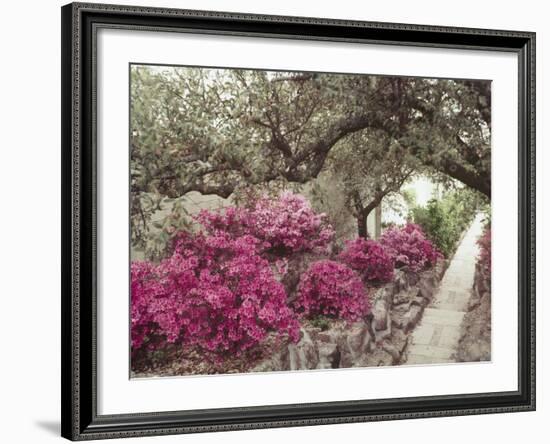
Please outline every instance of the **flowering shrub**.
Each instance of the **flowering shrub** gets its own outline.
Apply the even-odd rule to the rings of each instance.
[[[293,303],[296,312],[305,317],[311,318],[320,315],[335,318],[340,318],[350,321],[358,321],[370,311],[370,302],[360,277],[351,269],[345,265],[331,260],[321,260],[311,264],[309,268],[302,276],[299,283],[297,299]]]
[[[387,251],[390,256],[395,262],[396,267],[406,266],[412,271],[417,272],[435,264],[437,260],[441,255],[434,246],[431,241],[427,239],[420,226],[408,222],[404,227],[395,227],[387,229],[382,235],[380,241]]]
[[[197,219],[209,233],[224,231],[235,237],[246,235],[251,235],[262,241],[262,251],[279,257],[295,253],[312,251],[326,248],[334,236],[334,231],[326,219],[326,214],[316,214],[308,202],[303,196],[289,192],[283,192],[277,200],[264,195],[247,208],[228,207],[223,210],[215,212],[206,210],[200,212]]]
[[[251,218],[251,213],[250,209],[242,207],[229,206],[216,210],[210,210],[202,209],[195,217],[196,221],[199,222],[206,232],[212,234],[221,231],[228,233],[233,237],[238,237],[251,233],[249,227],[252,223]]]
[[[478,240],[477,243],[479,247],[479,254],[478,261],[483,268],[485,272],[490,273],[491,269],[491,230],[490,226],[487,226],[484,231],[482,235]]]
[[[142,347],[147,340],[147,348],[153,348],[155,343],[162,340],[157,324],[154,321],[149,305],[151,301],[151,296],[154,292],[152,288],[155,282],[155,273],[153,264],[149,262],[131,262],[131,342],[132,350],[136,350]]]
[[[380,243],[373,240],[366,240],[363,238],[357,238],[351,241],[347,241],[343,252],[339,254],[339,259],[358,272],[365,282],[376,283],[389,282],[393,277],[394,264],[392,259],[388,254]]]
[[[206,354],[219,358],[225,355],[239,355],[253,347],[273,331],[279,337],[287,337],[297,342],[299,327],[294,315],[286,303],[286,294],[282,285],[275,278],[268,262],[258,255],[259,241],[250,235],[233,238],[228,234],[220,231],[212,235],[182,235],[177,237],[172,255],[157,265],[141,262],[132,263],[131,275],[132,303],[132,346],[134,350],[143,347],[155,347],[158,342],[150,341],[151,337],[156,338],[161,337],[164,341],[197,348]]]

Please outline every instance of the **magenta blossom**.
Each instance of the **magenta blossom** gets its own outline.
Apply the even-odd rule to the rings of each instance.
[[[381,237],[380,242],[385,248],[389,255],[394,261],[397,268],[407,266],[411,271],[418,272],[434,265],[442,255],[425,235],[419,225],[409,223],[402,227],[393,227],[386,230]]]
[[[362,277],[365,282],[372,283],[383,283],[391,281],[393,277],[394,263],[392,259],[383,246],[378,241],[357,238],[346,242],[345,249],[338,257],[341,261],[345,263],[357,272]]]
[[[261,241],[261,249],[265,253],[281,257],[294,253],[309,252],[326,249],[334,236],[334,231],[326,219],[325,213],[317,214],[303,196],[289,192],[284,192],[276,199],[264,196],[258,199],[249,207],[227,207],[218,211],[202,210],[196,218],[208,233],[214,233],[220,231],[228,233],[233,237],[248,235],[253,236]]]
[[[477,243],[479,247],[479,252],[478,261],[483,268],[485,272],[490,273],[491,269],[491,230],[490,225],[484,229],[482,236],[478,239]]]
[[[298,289],[298,296],[293,305],[298,314],[309,318],[319,315],[351,321],[357,321],[363,318],[370,311],[370,300],[360,277],[351,269],[345,265],[329,260],[321,260],[313,263],[310,267],[301,277]]]
[[[287,295],[282,284],[277,281],[268,261],[257,254],[259,241],[250,235],[233,238],[226,233],[218,232],[214,235],[178,236],[172,255],[157,265],[146,262],[133,262],[131,270],[132,305],[132,346],[135,351],[144,346],[153,347],[158,343],[151,338],[161,338],[165,341],[197,348],[206,355],[218,358],[228,355],[238,355],[252,348],[272,333],[279,337],[297,341],[299,326],[293,313],[286,304]]]

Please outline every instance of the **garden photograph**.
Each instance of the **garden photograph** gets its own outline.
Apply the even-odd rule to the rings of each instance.
[[[412,365],[450,365],[491,360],[491,81],[359,74],[131,64],[129,70],[130,92],[129,176],[130,192],[129,354],[131,378],[316,370]]]

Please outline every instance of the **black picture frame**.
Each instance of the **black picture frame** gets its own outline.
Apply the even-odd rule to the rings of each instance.
[[[63,6],[61,39],[62,55],[62,127],[62,437],[77,440],[293,426],[524,411],[535,410],[535,33],[311,18],[256,15],[80,3]],[[519,68],[519,133],[518,148],[519,170],[519,228],[518,237],[519,249],[518,390],[509,392],[337,402],[111,415],[97,415],[96,346],[96,183],[97,166],[95,162],[95,38],[98,27],[209,33],[235,35],[384,44],[513,52],[517,55]]]

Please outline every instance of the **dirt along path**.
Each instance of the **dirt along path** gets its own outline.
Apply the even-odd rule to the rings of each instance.
[[[460,337],[461,324],[467,309],[471,294],[478,251],[477,240],[482,232],[483,225],[482,220],[483,216],[478,213],[462,240],[441,282],[437,293],[432,303],[425,310],[421,322],[413,333],[412,342],[409,347],[407,360],[404,364],[422,364],[455,362],[454,357]]]

